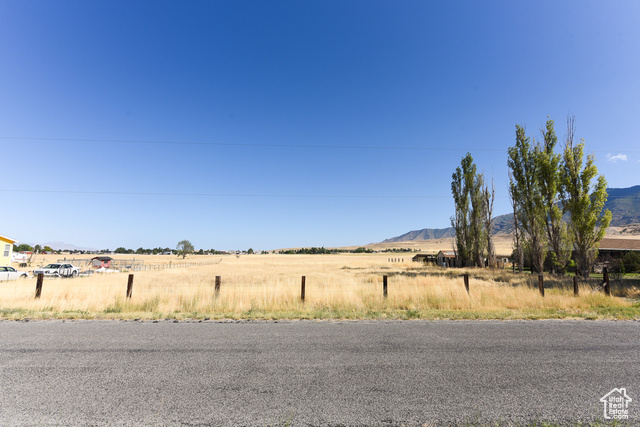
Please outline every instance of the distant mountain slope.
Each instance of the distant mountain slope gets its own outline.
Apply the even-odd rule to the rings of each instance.
[[[454,237],[454,231],[452,227],[442,229],[430,229],[414,230],[399,236],[385,240],[381,243],[392,243],[404,241],[408,241],[427,240]]]
[[[605,208],[610,210],[613,216],[611,226],[621,226],[636,223],[640,223],[640,185],[629,188],[611,188],[607,189],[609,196]],[[396,237],[384,240],[382,243],[392,243],[406,241],[414,241],[447,238],[453,237],[455,233],[452,227],[441,229],[430,229],[414,230]],[[494,234],[508,234],[513,232],[513,213],[498,216],[494,218]]]
[[[384,240],[382,243],[392,243],[406,241],[413,241],[437,239],[448,238],[454,237],[455,232],[452,226],[444,229],[430,229],[414,230],[399,236]],[[494,218],[494,234],[510,234],[513,230],[513,214],[506,214]]]
[[[611,188],[607,190],[609,195],[607,202],[604,206],[611,211],[613,216],[611,225],[618,226],[626,225],[640,222],[640,185],[628,188]]]

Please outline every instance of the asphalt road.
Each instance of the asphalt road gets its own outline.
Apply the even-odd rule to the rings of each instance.
[[[626,388],[629,398],[630,425],[640,425],[640,322],[577,321],[439,322],[412,321],[404,322],[212,322],[58,321],[18,322],[0,321],[0,425],[323,425],[436,425],[496,423],[527,425],[537,421],[586,422],[604,419],[604,405],[599,399],[615,388]]]

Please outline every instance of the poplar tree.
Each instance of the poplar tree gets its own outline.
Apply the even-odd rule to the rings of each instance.
[[[467,153],[452,176],[452,182],[451,187],[455,205],[455,214],[450,220],[456,234],[455,241],[458,258],[463,262],[471,261],[478,266],[484,266],[484,256],[486,233],[484,222],[484,217],[486,213],[485,200],[483,195],[484,175],[477,173],[477,168],[470,153]]]
[[[597,168],[594,163],[595,158],[592,154],[588,155],[584,164],[584,140],[575,146],[573,141],[575,132],[575,117],[571,116],[567,120],[568,135],[564,153],[561,171],[562,189],[562,203],[570,214],[569,231],[573,240],[573,247],[575,251],[576,265],[577,272],[583,277],[588,277],[597,254],[598,242],[603,238],[612,218],[611,211],[603,209],[608,196],[606,189],[607,185],[604,176],[598,174]],[[591,183],[595,178],[595,183]]]
[[[458,258],[463,261],[470,259],[471,255],[472,243],[470,229],[470,217],[469,213],[470,209],[470,202],[469,193],[472,182],[476,172],[476,167],[473,161],[471,154],[469,153],[461,160],[461,166],[458,166],[452,176],[452,182],[451,186],[455,207],[455,213],[451,220],[451,224],[455,231],[456,248]]]
[[[515,216],[514,221],[518,221],[525,237],[525,243],[531,255],[532,270],[540,273],[543,271],[546,248],[544,217],[544,209],[541,192],[538,183],[538,164],[537,159],[539,151],[532,147],[530,141],[523,126],[516,125],[516,145],[508,149],[508,165],[510,169],[510,191],[515,204]]]
[[[489,195],[484,193],[484,175],[478,173],[470,153],[466,154],[452,176],[451,191],[455,205],[455,213],[451,220],[451,224],[456,234],[456,249],[458,257],[462,262],[471,261],[479,267],[484,266],[484,257],[487,241],[490,241],[491,228],[487,229],[486,220],[488,199],[492,205],[487,215],[492,215],[493,205],[493,194]],[[492,222],[489,221],[489,228]]]
[[[509,171],[509,178],[510,184],[508,188],[509,199],[513,209],[514,225],[514,253],[515,263],[517,266],[519,272],[523,272],[524,266],[524,254],[523,245],[522,228],[519,224],[519,216],[517,212],[519,208],[519,204],[516,203],[514,196],[513,176],[511,171]]]
[[[483,194],[484,182],[484,178],[483,174],[474,174],[470,191],[471,206],[470,217],[470,221],[472,240],[472,260],[477,267],[484,267],[484,244],[485,240],[484,219],[484,215],[485,207]]]
[[[571,256],[571,243],[567,229],[567,225],[563,219],[565,212],[565,206],[560,203],[561,183],[560,167],[562,162],[562,156],[554,152],[557,142],[557,138],[554,128],[554,121],[549,119],[546,123],[546,128],[541,131],[544,142],[542,146],[537,146],[537,176],[544,212],[544,219],[547,239],[550,247],[551,263],[551,273],[564,274],[566,266]]]
[[[492,178],[491,189],[489,189],[488,185],[483,187],[482,192],[484,207],[483,215],[484,227],[486,241],[487,261],[490,268],[496,268],[496,258],[495,247],[493,241],[493,206],[495,198],[495,184]]]

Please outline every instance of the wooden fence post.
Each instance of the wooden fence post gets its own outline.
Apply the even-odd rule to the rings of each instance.
[[[128,282],[127,287],[126,297],[130,299],[132,296],[132,291],[134,278],[134,274],[129,274],[128,278]]]
[[[306,276],[302,276],[301,281],[301,300],[304,304],[305,298],[305,288]]]
[[[388,285],[387,277],[385,274],[383,277],[383,297],[386,298],[388,297],[388,290],[387,283]]]
[[[579,296],[579,292],[578,281],[577,276],[574,276],[573,279],[573,284],[574,296]]]
[[[464,276],[464,282],[465,288],[469,296],[470,293],[469,286],[469,277],[468,273],[465,273]]]
[[[544,281],[543,276],[544,275],[540,274],[538,276],[538,282],[539,290],[540,294],[544,297]]]
[[[221,276],[215,276],[215,285],[214,292],[216,299],[219,295],[221,286]]]
[[[610,296],[611,294],[610,289],[610,285],[608,271],[607,267],[605,267],[604,266],[603,271],[604,291],[607,296]]]
[[[35,299],[39,299],[41,295],[42,288],[43,282],[43,275],[41,272],[39,275],[38,273],[37,279],[35,295]]]

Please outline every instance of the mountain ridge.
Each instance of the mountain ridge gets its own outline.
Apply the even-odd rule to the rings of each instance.
[[[605,205],[605,209],[609,209],[612,213],[612,217],[611,226],[622,226],[631,224],[640,223],[640,185],[636,185],[628,188],[607,188],[608,199]],[[447,228],[435,229],[427,228],[419,230],[413,230],[398,236],[386,239],[380,243],[393,243],[407,241],[419,241],[455,237],[455,232],[452,226]],[[495,216],[494,219],[494,234],[510,234],[513,230],[513,213]]]

